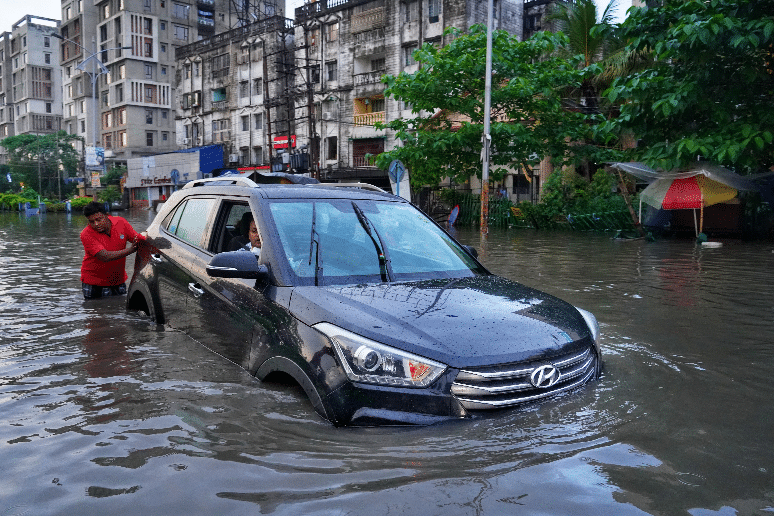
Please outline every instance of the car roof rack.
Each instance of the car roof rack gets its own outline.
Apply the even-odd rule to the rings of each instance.
[[[206,178],[190,181],[183,186],[182,189],[186,189],[204,185],[204,184],[213,182],[224,183],[235,186],[256,187],[260,185],[245,177],[235,176],[217,176],[219,177]]]
[[[224,175],[215,177],[192,180],[185,184],[181,189],[188,189],[204,185],[208,183],[218,183],[235,186],[239,186],[253,188],[263,186],[246,177],[240,176]],[[389,193],[382,189],[369,183],[355,182],[343,183],[325,183],[307,184],[301,185],[307,187],[344,187],[357,188],[384,193]]]
[[[356,182],[351,182],[349,183],[322,183],[311,185],[307,185],[305,186],[320,187],[326,187],[330,186],[339,187],[345,187],[360,188],[365,190],[378,191],[376,192],[388,193],[384,190],[374,185],[368,183]]]

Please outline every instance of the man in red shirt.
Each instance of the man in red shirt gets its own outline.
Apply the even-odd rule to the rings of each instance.
[[[88,299],[114,295],[125,295],[127,275],[125,271],[126,256],[136,251],[139,240],[145,240],[144,236],[138,233],[134,229],[124,218],[108,216],[103,203],[91,202],[82,210],[88,221],[88,225],[81,233],[80,238],[84,247],[85,255],[82,262],[81,277],[84,298]]]

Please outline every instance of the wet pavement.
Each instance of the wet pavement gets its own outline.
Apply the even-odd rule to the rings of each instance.
[[[125,311],[123,297],[85,302],[80,292],[79,273],[82,250],[78,236],[86,221],[81,215],[49,214],[29,217],[0,212],[0,446],[0,515],[211,514],[341,515],[345,514],[692,515],[774,514],[774,382],[774,243],[726,241],[718,248],[699,247],[689,240],[613,242],[605,235],[518,230],[493,231],[483,243],[476,231],[455,231],[456,238],[479,249],[480,259],[491,271],[556,295],[595,313],[601,324],[604,367],[602,379],[577,392],[536,405],[481,414],[477,418],[418,428],[335,428],[319,418],[298,388],[262,383],[184,335]],[[119,213],[142,231],[154,214],[140,210]]]

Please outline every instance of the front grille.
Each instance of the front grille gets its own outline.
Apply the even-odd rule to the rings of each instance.
[[[510,364],[471,369],[460,370],[451,388],[451,392],[466,409],[475,410],[495,409],[541,399],[575,388],[589,381],[595,375],[596,368],[596,353],[589,347],[582,351],[545,360],[526,363]],[[558,382],[547,388],[536,388],[529,379],[534,369],[547,364],[553,365],[560,373]]]

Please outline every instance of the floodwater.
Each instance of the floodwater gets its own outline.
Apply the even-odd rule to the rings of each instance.
[[[182,334],[125,311],[123,298],[83,302],[79,280],[83,216],[56,214],[29,217],[0,212],[0,516],[137,514],[272,515],[418,514],[431,515],[749,515],[774,513],[774,243],[726,241],[718,248],[698,247],[690,240],[612,242],[606,235],[520,231],[492,231],[484,243],[475,231],[457,231],[458,239],[479,249],[481,261],[493,272],[544,290],[594,312],[601,323],[604,370],[601,380],[574,393],[524,408],[487,413],[471,419],[418,428],[335,428],[320,419],[297,388],[260,382]],[[148,211],[121,212],[140,231],[153,217]]]

